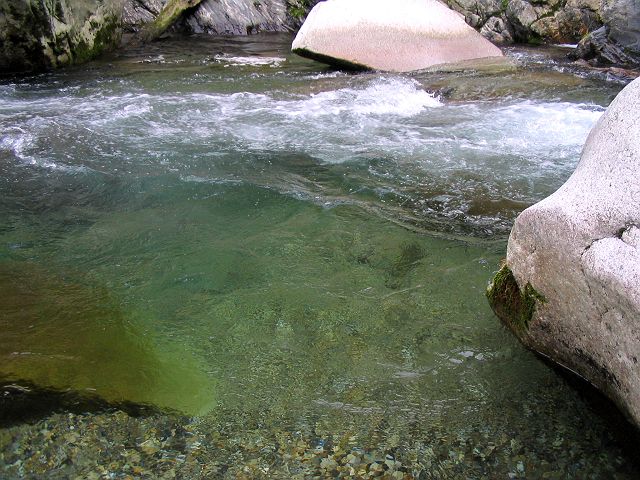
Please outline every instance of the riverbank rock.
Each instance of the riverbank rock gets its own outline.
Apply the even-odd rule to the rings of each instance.
[[[253,33],[264,32],[287,31],[287,6],[284,0],[261,1],[251,0],[205,0],[195,12],[186,19],[186,24],[191,32],[198,33],[244,35]]]
[[[590,61],[593,65],[611,64],[625,66],[640,66],[640,3],[634,0],[602,0],[602,15],[604,26],[592,32],[582,39],[574,56]]]
[[[122,6],[122,0],[0,0],[0,72],[14,72],[35,71],[84,62],[117,45],[120,39],[120,26]]]
[[[261,32],[279,32],[290,31],[298,27],[307,11],[309,0],[203,0],[196,6],[185,12],[182,18],[175,22],[174,29],[180,32],[217,35],[244,35]],[[159,14],[167,4],[168,0],[125,0],[123,25],[126,31],[136,32],[157,19]]]
[[[487,38],[496,43],[528,42],[572,43],[577,42],[586,34],[602,25],[600,14],[600,0],[444,0],[448,6],[464,15],[468,24],[477,29]]]
[[[309,14],[292,45],[293,52],[302,56],[341,66],[389,71],[410,71],[422,69],[438,64],[453,63],[471,59],[502,56],[501,51],[465,23],[463,17],[436,0],[403,0],[390,3],[385,0],[328,0],[317,4]]]
[[[640,423],[640,78],[627,86],[617,97],[590,133],[576,171],[557,192],[526,210],[517,218],[509,239],[506,263],[488,290],[488,296],[494,310],[514,332],[525,345],[582,376],[614,400],[636,425]]]

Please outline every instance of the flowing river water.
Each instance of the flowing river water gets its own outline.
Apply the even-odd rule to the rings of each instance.
[[[507,64],[402,75],[339,72],[289,54],[289,35],[265,35],[243,38],[166,40],[64,72],[0,81],[0,383],[0,477],[9,478],[298,478],[351,476],[355,478],[638,478],[640,470],[616,424],[581,390],[521,346],[490,311],[483,293],[505,252],[509,229],[517,213],[556,190],[573,171],[587,134],[623,83],[567,65],[560,50],[509,49]]]

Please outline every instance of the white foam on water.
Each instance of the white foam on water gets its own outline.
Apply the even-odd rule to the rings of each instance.
[[[327,163],[387,159],[397,163],[396,180],[404,182],[402,175],[446,175],[450,171],[471,171],[502,178],[564,174],[573,168],[589,131],[605,109],[595,105],[559,102],[513,101],[446,104],[413,79],[399,76],[371,76],[349,76],[307,84],[308,91],[237,92],[233,93],[137,94],[78,96],[74,95],[16,101],[14,106],[0,107],[0,125],[12,125],[23,130],[12,132],[12,146],[4,139],[1,147],[13,150],[25,163],[52,162],[57,165],[85,165],[102,171],[105,152],[110,153],[110,162],[139,162],[136,156],[142,156],[144,168],[180,168],[183,163],[192,163],[204,156],[212,162],[234,152],[302,153]],[[64,131],[77,132],[62,140],[55,151],[47,151],[49,138],[59,138]],[[27,107],[30,113],[21,121],[16,121],[18,112]],[[83,156],[87,151],[97,153],[95,158]],[[82,131],[86,138],[75,138]],[[191,154],[179,153],[183,147]]]
[[[339,115],[345,113],[360,115],[395,115],[404,117],[417,115],[427,108],[435,108],[443,105],[437,97],[423,89],[417,81],[404,78],[390,78],[377,80],[369,83],[365,88],[346,88],[314,94],[303,100],[278,106],[278,110],[294,117],[318,117]]]
[[[461,116],[469,116],[463,123],[452,126],[448,142],[455,142],[461,150],[472,150],[477,153],[509,155],[533,160],[535,164],[540,165],[551,159],[553,164],[561,166],[567,162],[574,163],[592,127],[603,113],[604,109],[596,105],[576,104],[561,102],[556,103],[523,101],[517,103],[489,109],[479,108],[469,110]]]
[[[225,54],[215,55],[214,59],[218,62],[231,66],[267,66],[278,67],[287,60],[282,57],[245,56],[232,56]]]
[[[34,166],[48,170],[57,171],[73,174],[85,173],[92,170],[84,165],[69,165],[52,160],[48,158],[30,153],[34,137],[27,132],[22,132],[21,134],[15,135],[10,135],[0,138],[0,150],[10,151],[14,157],[20,160],[23,165]]]

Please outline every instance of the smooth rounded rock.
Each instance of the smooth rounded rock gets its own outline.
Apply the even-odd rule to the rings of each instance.
[[[494,310],[527,346],[582,376],[614,400],[636,425],[640,425],[640,127],[640,78],[628,85],[616,98],[590,133],[576,171],[562,187],[549,197],[527,209],[517,218],[508,243],[507,263],[487,292]]]
[[[316,5],[310,13],[292,44],[292,51],[302,56],[341,66],[356,68],[403,72],[423,69],[435,65],[480,58],[502,56],[502,52],[467,24],[462,16],[436,0],[398,0],[392,3],[385,0],[327,0]]]

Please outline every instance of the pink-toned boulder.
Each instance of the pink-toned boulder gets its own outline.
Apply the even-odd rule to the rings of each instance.
[[[502,56],[502,52],[467,24],[462,16],[436,0],[326,0],[316,5],[310,13],[292,44],[292,51],[302,56],[335,65],[355,68],[402,72],[424,69],[436,65],[481,58]]]

